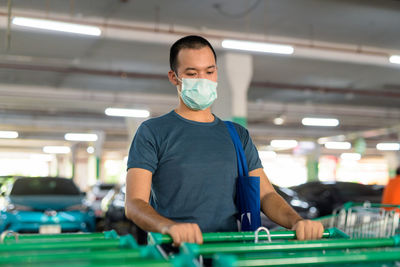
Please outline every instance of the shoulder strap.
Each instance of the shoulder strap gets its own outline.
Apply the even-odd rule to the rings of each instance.
[[[236,151],[238,163],[238,174],[241,176],[248,176],[248,169],[247,162],[241,141],[237,132],[232,122],[228,121],[224,121],[227,127],[232,139]]]

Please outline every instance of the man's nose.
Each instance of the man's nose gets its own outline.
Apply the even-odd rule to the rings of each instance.
[[[206,75],[206,73],[199,73],[198,76],[198,78],[202,79],[205,78],[203,79],[207,78]]]

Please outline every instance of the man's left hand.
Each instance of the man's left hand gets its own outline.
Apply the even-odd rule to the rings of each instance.
[[[324,231],[324,228],[321,222],[314,221],[303,219],[304,220],[299,220],[291,229],[296,231],[297,240],[312,240],[321,239]]]

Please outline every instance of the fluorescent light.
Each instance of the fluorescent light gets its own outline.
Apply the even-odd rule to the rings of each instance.
[[[316,146],[315,142],[309,141],[302,141],[298,143],[300,149],[307,150],[313,150],[317,147]]]
[[[263,52],[267,53],[288,54],[293,54],[294,50],[293,46],[266,43],[256,42],[246,41],[232,40],[228,40],[228,39],[222,41],[222,47],[224,48],[242,50],[246,51]]]
[[[92,154],[93,154],[95,150],[94,147],[90,146],[88,147],[87,148],[87,153]]]
[[[306,126],[327,126],[331,127],[338,126],[339,124],[339,120],[334,118],[303,118],[302,120],[302,124]]]
[[[376,147],[378,150],[395,151],[400,150],[400,143],[378,143],[376,146]]]
[[[19,134],[18,136],[18,132],[14,131],[0,131],[0,138],[13,139],[18,138]]]
[[[67,154],[71,152],[71,151],[70,147],[64,146],[47,146],[43,147],[43,153],[58,154]]]
[[[277,154],[275,153],[277,152],[271,151],[258,151],[259,157],[262,158],[275,158]]]
[[[289,149],[292,148],[296,147],[298,143],[297,142],[296,140],[272,140],[270,143],[271,146],[275,148]]]
[[[97,134],[79,133],[68,133],[64,135],[65,140],[72,141],[97,141],[98,139],[98,138]]]
[[[101,31],[99,27],[82,25],[78,24],[68,23],[50,20],[39,19],[20,17],[13,18],[12,23],[15,25],[33,28],[56,31],[72,33],[87,35],[94,36],[101,36]]]
[[[389,59],[390,62],[396,64],[400,64],[400,55],[392,55]]]
[[[343,160],[352,160],[356,161],[361,159],[361,155],[358,153],[342,153],[340,157]]]
[[[351,143],[347,142],[326,142],[325,144],[325,148],[330,149],[350,149],[351,147]]]
[[[150,112],[146,110],[132,109],[113,108],[108,108],[105,110],[105,114],[109,116],[116,116],[129,117],[146,118],[150,116]]]

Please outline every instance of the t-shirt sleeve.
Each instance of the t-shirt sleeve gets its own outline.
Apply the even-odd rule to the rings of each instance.
[[[130,148],[127,166],[127,169],[134,168],[140,168],[145,169],[150,171],[154,174],[158,164],[157,150],[158,150],[157,146],[156,137],[149,127],[143,122],[138,129],[133,140]]]
[[[247,160],[249,172],[250,171],[260,168],[263,168],[257,149],[252,141],[252,140],[247,129],[242,126],[238,124],[236,124],[236,128],[242,142],[245,154]]]

